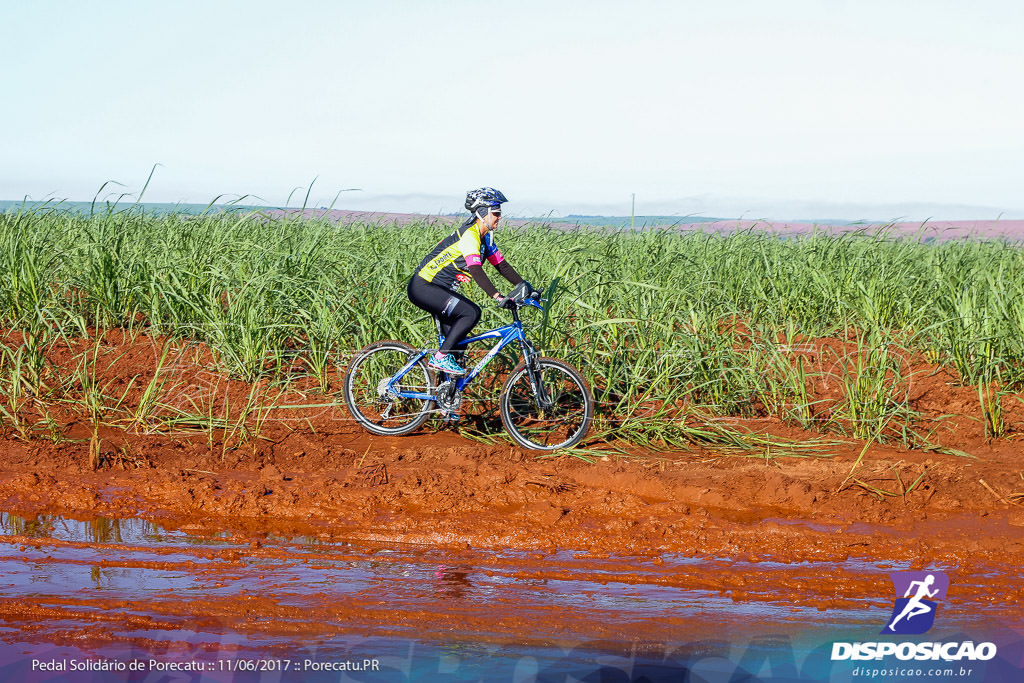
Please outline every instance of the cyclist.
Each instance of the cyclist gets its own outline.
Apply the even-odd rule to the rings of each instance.
[[[462,351],[453,351],[469,334],[481,317],[482,309],[458,291],[461,285],[473,281],[500,306],[505,306],[506,299],[491,282],[481,266],[486,258],[513,287],[524,280],[504,258],[495,243],[492,233],[501,218],[501,204],[508,201],[500,191],[489,187],[483,187],[467,192],[465,207],[472,215],[452,233],[441,240],[419,264],[407,287],[408,297],[415,305],[439,318],[444,339],[440,349],[429,360],[428,365],[453,375],[462,375],[466,372],[459,364],[456,356],[461,357]]]

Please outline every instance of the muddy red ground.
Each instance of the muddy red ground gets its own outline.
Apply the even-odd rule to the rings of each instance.
[[[68,411],[60,425],[65,441],[57,443],[38,432],[22,439],[9,427],[0,444],[0,509],[29,517],[47,512],[77,518],[142,517],[172,528],[202,532],[225,530],[247,545],[216,556],[229,564],[260,557],[271,534],[354,541],[376,546],[412,543],[458,556],[505,550],[529,551],[518,559],[512,574],[545,578],[569,577],[591,560],[595,566],[612,561],[616,582],[648,582],[716,592],[737,601],[778,601],[829,609],[892,593],[886,575],[847,569],[855,561],[947,570],[954,579],[991,574],[984,585],[963,582],[957,600],[990,606],[995,613],[1019,622],[1024,596],[1018,569],[1024,553],[1024,462],[1015,436],[986,443],[975,418],[951,422],[943,444],[968,452],[974,457],[902,449],[843,439],[824,450],[832,457],[785,458],[724,456],[711,451],[614,453],[590,463],[569,455],[546,459],[507,444],[486,445],[431,424],[415,435],[391,438],[371,436],[358,427],[340,407],[271,412],[257,438],[158,427],[158,420],[132,424],[123,416],[91,433],[89,421]],[[333,617],[384,629],[389,620],[426,620],[422,611],[388,616],[358,604],[330,606]],[[514,603],[466,616],[490,632],[523,632]],[[104,353],[117,353],[122,368],[152,362],[150,343],[111,338]],[[68,616],[18,600],[0,601],[0,618],[10,623]],[[715,569],[648,574],[669,555],[705,558]],[[210,600],[211,614],[232,615],[244,627],[254,602]],[[797,439],[818,436],[768,420],[747,423],[753,429]],[[142,387],[109,377],[105,392],[137,403]],[[5,538],[6,547],[52,548],[68,543],[16,535]],[[920,398],[942,404],[943,381],[931,379]],[[805,561],[835,563],[828,575],[799,569]],[[582,616],[564,628],[615,629]],[[583,553],[572,567],[554,559],[564,549]],[[100,453],[100,469],[89,467],[91,450]],[[444,616],[436,610],[428,612],[431,625]],[[201,607],[181,614],[201,615]]]

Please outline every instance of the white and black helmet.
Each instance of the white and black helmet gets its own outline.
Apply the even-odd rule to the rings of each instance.
[[[490,187],[482,187],[468,192],[466,197],[465,208],[471,212],[475,212],[481,208],[487,208],[500,207],[501,204],[508,201],[506,197],[499,191]]]

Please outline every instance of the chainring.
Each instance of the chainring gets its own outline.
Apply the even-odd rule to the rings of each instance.
[[[436,393],[436,402],[438,407],[445,412],[454,412],[459,409],[462,400],[461,393],[457,390],[455,381],[451,380],[443,382],[439,385]]]

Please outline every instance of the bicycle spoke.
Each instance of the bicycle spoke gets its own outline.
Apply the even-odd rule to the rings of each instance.
[[[541,381],[550,401],[550,407],[546,410],[541,408],[531,386],[526,368],[522,368],[510,378],[502,398],[502,418],[508,431],[518,443],[529,448],[548,450],[567,447],[578,443],[585,435],[592,417],[592,399],[585,382],[571,366],[552,359],[541,359]]]
[[[412,392],[429,395],[433,394],[433,382],[423,359],[418,360],[402,377],[395,378],[408,363],[415,350],[407,345],[397,342],[380,342],[368,347],[353,360],[346,375],[345,397],[352,414],[365,428],[374,433],[398,435],[412,431],[428,418],[433,406],[430,400],[404,397],[399,394]]]

